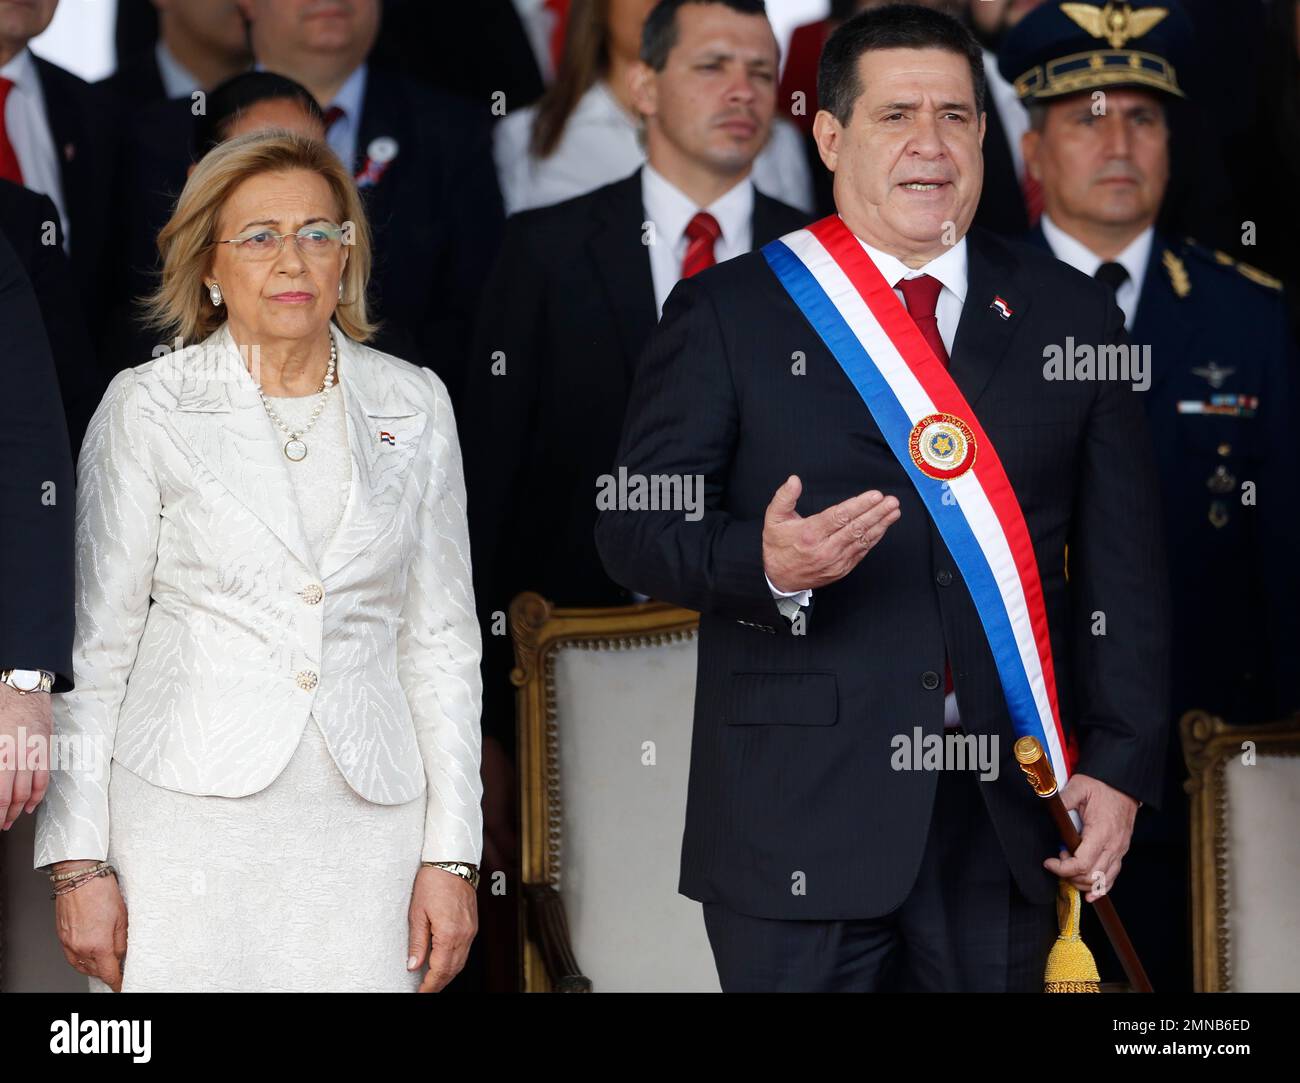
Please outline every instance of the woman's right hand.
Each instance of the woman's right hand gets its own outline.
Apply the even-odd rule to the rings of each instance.
[[[68,963],[80,973],[98,978],[117,992],[121,991],[122,965],[127,949],[127,914],[116,876],[108,875],[95,878],[55,899],[56,930]],[[53,869],[57,872],[93,867],[97,861],[74,860],[55,863]]]

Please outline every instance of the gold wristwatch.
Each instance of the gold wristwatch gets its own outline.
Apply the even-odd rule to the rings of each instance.
[[[480,875],[476,866],[461,862],[439,862],[421,861],[422,866],[439,868],[465,879],[477,890],[480,879]]]
[[[48,671],[40,670],[10,669],[0,669],[0,682],[8,685],[16,690],[20,694],[24,695],[34,692],[50,693],[54,682],[54,674]]]

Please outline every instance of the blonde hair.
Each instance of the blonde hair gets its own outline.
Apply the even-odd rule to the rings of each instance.
[[[343,332],[356,341],[367,341],[377,329],[366,313],[366,293],[372,261],[372,239],[361,199],[352,178],[327,143],[289,130],[273,129],[245,134],[213,148],[198,162],[182,191],[170,220],[157,236],[157,247],[163,264],[159,287],[140,302],[149,326],[180,336],[187,345],[207,337],[224,322],[224,315],[211,301],[203,280],[210,270],[220,212],[232,192],[243,182],[260,174],[302,170],[318,174],[328,183],[341,213],[340,225],[347,229],[350,251],[342,276],[343,299],[338,302],[334,316]]]

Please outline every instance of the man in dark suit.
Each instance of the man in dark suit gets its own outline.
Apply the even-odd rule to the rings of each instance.
[[[28,748],[31,736],[48,737],[51,727],[50,693],[72,689],[74,480],[73,467],[55,372],[39,308],[18,256],[0,231],[0,374],[7,390],[0,398],[0,597],[0,733],[10,750]],[[7,829],[26,807],[34,808],[44,794],[49,772],[6,762],[0,769],[0,827]]]
[[[346,162],[352,162],[374,234],[373,308],[380,320],[401,326],[420,353],[407,359],[434,369],[456,397],[461,387],[482,288],[498,248],[503,213],[491,154],[489,102],[471,104],[433,90],[413,78],[365,63],[378,33],[380,9],[377,0],[360,0],[322,14],[307,0],[239,0],[251,27],[251,41],[258,66],[295,79],[315,95],[330,121],[327,138]]]
[[[0,149],[0,179],[8,179],[51,197],[59,211],[77,290],[89,326],[97,327],[108,306],[108,241],[115,154],[115,119],[90,85],[63,69],[31,53],[27,43],[46,29],[53,16],[58,0],[38,0],[33,5],[6,6],[0,21],[0,83],[10,119],[20,111],[24,122],[8,134],[0,117],[0,148],[10,147],[8,156]]]
[[[1300,705],[1294,677],[1300,670],[1300,579],[1294,562],[1276,560],[1278,539],[1300,537],[1300,516],[1285,455],[1297,413],[1297,360],[1278,283],[1259,272],[1189,241],[1170,241],[1156,226],[1170,177],[1170,111],[1183,106],[1188,127],[1198,124],[1180,80],[1191,30],[1178,8],[1161,0],[1162,19],[1130,45],[1160,64],[1119,74],[1093,71],[1071,82],[1067,91],[1049,82],[1036,84],[1024,146],[1027,164],[1042,182],[1046,211],[1031,240],[1114,290],[1134,343],[1151,350],[1151,385],[1143,398],[1157,453],[1166,535],[1179,541],[1169,554],[1173,610],[1171,720],[1196,707],[1239,723],[1273,722]],[[1155,986],[1165,991],[1191,991],[1191,952],[1187,900],[1189,894],[1187,773],[1176,728],[1167,748],[1168,767],[1161,813],[1140,820],[1133,842],[1136,869],[1116,894]],[[1012,79],[1067,56],[1086,55],[1099,44],[1053,3],[1027,19],[1004,43],[1002,69]],[[1105,94],[1104,113],[1093,108],[1097,89]]]
[[[750,179],[751,164],[767,138],[774,115],[775,38],[756,5],[714,3],[670,4],[644,24],[642,58],[634,82],[637,106],[646,116],[647,166],[625,179],[555,206],[525,212],[508,220],[502,252],[487,287],[467,385],[460,433],[465,450],[477,599],[485,633],[485,765],[514,755],[510,636],[493,634],[494,618],[522,590],[535,590],[563,605],[620,605],[633,601],[629,592],[606,576],[593,541],[596,482],[613,461],[637,357],[654,328],[663,301],[682,275],[760,245],[805,223],[806,215],[757,191]],[[508,852],[512,835],[498,828],[510,789],[504,761],[496,779],[485,780],[488,843]],[[695,67],[710,48],[724,55],[720,75]],[[691,245],[696,218],[718,232]]]
[[[0,231],[11,244],[36,297],[55,366],[74,463],[84,434],[106,386],[98,367],[87,328],[84,323],[62,247],[62,234],[56,208],[49,198],[12,183],[0,180]]]
[[[889,306],[897,341],[965,400],[996,456],[1022,514],[1043,611],[1055,676],[1066,746],[1078,749],[1063,800],[1082,817],[1082,845],[1062,861],[1053,824],[1015,767],[1013,713],[1001,674],[1008,651],[983,631],[1004,593],[976,595],[932,514],[955,501],[968,517],[964,474],[940,487],[924,454],[886,431],[762,253],[741,257],[679,285],[637,370],[616,465],[631,475],[703,479],[703,516],[622,507],[600,513],[596,542],[609,573],[626,587],[701,611],[695,721],[680,890],[700,901],[724,990],[1026,990],[1041,988],[1060,876],[1095,899],[1115,881],[1140,802],[1159,802],[1165,743],[1166,603],[1154,466],[1138,400],[1127,381],[1048,379],[1044,360],[1070,340],[1113,350],[1124,345],[1122,315],[1105,288],[1034,250],[968,228],[981,190],[984,94],[982,52],[959,22],[916,6],[871,9],[844,23],[823,51],[816,136],[834,180],[839,217],[823,222],[884,285],[874,303]],[[898,743],[932,746],[947,728],[989,751],[996,775],[982,785],[968,769],[912,770]],[[967,443],[955,468],[969,471],[976,453]],[[833,312],[862,300],[839,290]]]

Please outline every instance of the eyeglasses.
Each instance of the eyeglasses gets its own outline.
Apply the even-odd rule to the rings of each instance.
[[[261,260],[273,258],[279,255],[287,238],[295,237],[300,254],[311,257],[322,257],[336,253],[342,245],[343,229],[336,225],[305,225],[292,235],[264,229],[235,238],[215,242],[235,246],[234,250],[239,257],[252,260]]]

